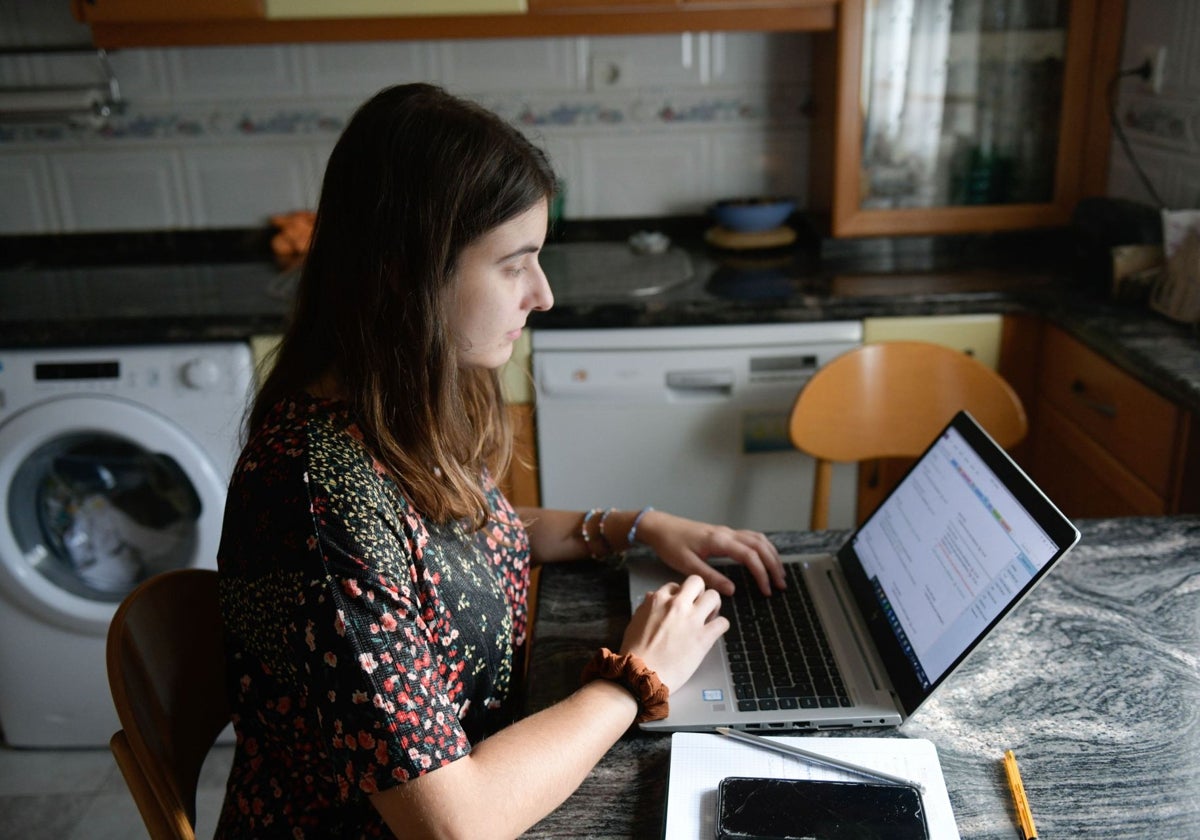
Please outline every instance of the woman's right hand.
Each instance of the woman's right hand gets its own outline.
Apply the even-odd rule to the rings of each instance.
[[[728,619],[719,615],[720,595],[716,590],[708,588],[699,576],[691,575],[680,583],[669,583],[649,593],[634,614],[625,632],[620,652],[636,654],[654,671],[671,692],[680,687],[694,672],[710,648],[730,627]]]

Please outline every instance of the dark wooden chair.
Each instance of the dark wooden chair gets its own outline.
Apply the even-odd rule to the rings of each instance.
[[[216,571],[186,568],[161,574],[144,581],[124,599],[113,619],[107,636],[107,665],[110,687],[122,729],[114,734],[109,744],[152,840],[195,840],[196,787],[204,760],[231,717],[225,693],[225,669]]]

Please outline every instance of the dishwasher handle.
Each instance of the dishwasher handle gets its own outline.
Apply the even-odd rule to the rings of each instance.
[[[665,375],[665,385],[670,394],[687,397],[728,397],[732,396],[736,379],[734,371],[726,369],[668,371]]]

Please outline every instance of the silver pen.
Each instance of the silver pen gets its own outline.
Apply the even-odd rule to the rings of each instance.
[[[920,782],[900,777],[881,771],[863,767],[841,759],[829,757],[780,742],[776,740],[725,727],[716,727],[717,732],[732,739],[779,753],[802,759],[811,763],[822,765],[860,775],[890,784],[915,788],[923,794],[926,790]]]

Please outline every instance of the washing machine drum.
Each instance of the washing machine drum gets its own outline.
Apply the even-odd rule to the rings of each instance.
[[[163,453],[152,453],[128,441],[92,434],[59,438],[41,446],[21,465],[12,485],[13,500],[30,508],[25,516],[12,516],[17,542],[25,552],[44,550],[46,558],[37,568],[58,586],[86,598],[119,601],[135,585],[151,575],[180,566],[180,559],[194,556],[201,503],[190,481],[173,459]]]
[[[196,441],[166,417],[121,400],[70,397],[39,404],[0,425],[0,581],[0,592],[14,605],[75,632],[104,633],[118,604],[138,583],[162,571],[195,566],[214,567],[225,493],[225,479]]]

